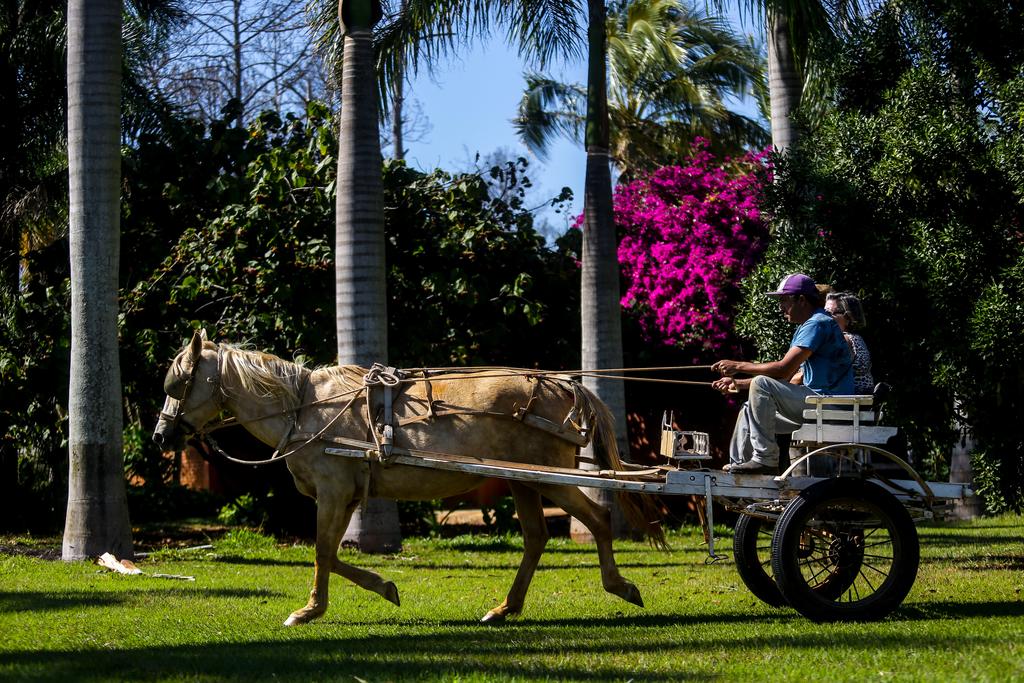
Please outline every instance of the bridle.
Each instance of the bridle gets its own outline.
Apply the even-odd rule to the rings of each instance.
[[[172,414],[161,410],[158,417],[171,423],[171,434],[176,434],[181,426],[181,435],[190,440],[197,440],[229,461],[241,464],[252,465],[264,464],[288,457],[292,452],[280,456],[281,449],[289,442],[296,425],[298,407],[273,412],[250,419],[250,423],[284,415],[291,414],[290,425],[285,431],[273,457],[265,461],[248,461],[235,458],[226,453],[214,440],[211,433],[227,426],[238,424],[237,417],[231,416],[213,421],[197,427],[184,418],[184,405],[187,401],[194,386],[202,353],[193,356],[190,349],[189,358],[192,362],[192,366],[181,387],[180,391],[165,380],[165,394],[178,402]],[[217,413],[221,412],[227,396],[222,383],[224,356],[224,347],[217,345],[217,360],[215,374],[206,380],[211,384]],[[311,375],[306,373],[298,393],[302,395]],[[309,439],[307,444],[319,437],[334,421],[333,419],[322,431]],[[346,392],[334,398],[355,392]],[[322,399],[307,405],[319,403]],[[353,399],[346,405],[351,405]]]
[[[180,426],[184,427],[183,434],[187,437],[201,434],[200,430],[183,417],[184,410],[183,406],[186,402],[194,385],[201,359],[201,351],[192,358],[192,366],[186,378],[180,398],[170,394],[165,385],[165,392],[172,398],[176,398],[177,404],[173,413],[166,413],[162,409],[159,413],[160,418],[169,421],[171,425],[171,432],[175,434]],[[213,394],[218,404],[218,410],[223,399],[221,383],[222,349],[218,344],[216,371],[214,376],[208,379],[209,383],[213,385]]]

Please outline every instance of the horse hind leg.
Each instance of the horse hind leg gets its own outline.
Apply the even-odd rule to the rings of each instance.
[[[524,604],[527,591],[549,537],[547,525],[543,515],[542,501],[539,492],[521,483],[509,482],[522,530],[524,542],[524,553],[514,581],[504,601],[486,614],[480,621],[490,624],[500,624],[508,618],[520,614]]]
[[[339,500],[332,500],[330,496],[322,494],[317,497],[317,529],[314,585],[306,606],[292,613],[283,624],[289,626],[307,623],[323,615],[328,606],[330,572],[334,572],[398,605],[399,599],[397,588],[392,582],[384,580],[374,572],[354,567],[343,562],[336,556],[341,539],[358,504],[349,497],[344,504]]]
[[[610,511],[593,501],[578,488],[570,487],[546,486],[540,490],[548,498],[587,527],[593,535],[597,547],[603,587],[606,591],[615,595],[632,604],[643,607],[644,605],[639,589],[631,582],[621,576],[614,558]]]

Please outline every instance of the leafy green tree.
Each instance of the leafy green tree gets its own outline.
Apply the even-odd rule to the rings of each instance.
[[[0,118],[0,285],[14,291],[18,285],[21,255],[28,250],[49,243],[67,232],[67,148],[66,129],[67,99],[66,44],[67,2],[52,0],[12,0],[0,6],[0,101],[5,102],[5,115]],[[140,133],[158,131],[171,113],[158,95],[142,86],[137,76],[140,56],[156,48],[163,28],[173,24],[179,16],[175,0],[135,0],[126,3],[122,33],[122,129],[125,139],[135,141]]]
[[[871,325],[867,334],[878,376],[896,389],[889,415],[902,427],[918,465],[935,478],[944,475],[958,422],[967,426],[977,441],[977,485],[991,509],[1019,508],[1024,500],[1024,438],[1018,418],[1024,408],[1021,377],[1020,299],[1024,244],[1020,236],[1024,190],[1021,173],[1024,51],[1018,37],[1024,33],[1024,12],[1000,2],[973,3],[969,11],[955,2],[927,3],[908,0],[886,4],[867,20],[851,26],[852,34],[827,68],[836,85],[834,110],[779,163],[768,200],[776,231],[763,266],[744,283],[748,298],[742,326],[766,356],[775,356],[788,339],[771,305],[757,293],[770,290],[784,273],[800,270],[839,287],[861,291]]]
[[[680,0],[637,0],[613,5],[607,20],[608,44],[610,141],[612,156],[621,174],[632,177],[638,171],[679,162],[690,155],[692,141],[697,136],[711,140],[713,152],[721,156],[741,154],[747,148],[765,146],[769,138],[760,123],[730,109],[727,100],[765,93],[764,62],[755,46],[732,32],[722,19],[706,14]],[[582,141],[586,96],[584,85],[562,83],[535,72],[527,76],[527,86],[515,122],[520,137],[533,152],[543,157],[553,136],[560,134]]]
[[[137,250],[153,239],[175,239],[170,235],[157,236],[143,211],[171,211],[187,227],[145,279],[125,283],[123,329],[126,353],[137,347],[125,385],[141,413],[153,411],[153,377],[179,346],[182,331],[165,332],[168,321],[193,321],[232,341],[248,341],[281,355],[297,354],[312,362],[333,363],[338,349],[320,330],[334,320],[334,293],[332,233],[336,136],[327,107],[314,103],[304,119],[264,112],[237,140],[228,124],[195,139],[195,168],[212,180],[189,187],[191,165],[169,166],[157,175],[168,178],[180,173],[159,196],[141,167],[178,163],[172,148],[157,142],[145,146],[134,166],[133,188],[126,203],[126,240]],[[492,168],[486,175],[418,172],[399,162],[385,162],[382,176],[389,315],[389,360],[405,367],[509,364],[514,366],[568,368],[578,366],[578,357],[563,331],[579,304],[571,289],[578,280],[578,246],[568,234],[552,250],[538,233],[522,197],[530,185],[524,159]],[[217,159],[245,158],[242,175],[228,184],[217,176]],[[223,192],[223,208],[214,200],[206,216],[192,216],[191,197]],[[221,156],[209,150],[218,148],[233,150]],[[539,346],[536,338],[552,339]]]
[[[147,278],[127,283],[122,332],[128,414],[146,419],[159,408],[159,378],[180,342],[182,329],[167,329],[182,320],[205,326],[221,338],[255,345],[284,356],[297,355],[314,364],[336,362],[337,343],[321,331],[334,323],[333,230],[337,136],[327,107],[312,104],[305,119],[265,113],[237,136],[229,117],[206,136],[176,143],[173,148],[158,140],[149,141],[130,164],[132,182],[126,208],[126,240],[144,255],[149,241],[168,242],[151,224],[165,210],[187,227]],[[391,161],[383,169],[385,243],[388,283],[389,361],[401,367],[484,365],[578,368],[578,352],[570,342],[578,299],[578,252],[569,241],[552,251],[533,227],[533,217],[524,205],[525,161],[495,168],[486,175],[423,173]],[[239,177],[225,176],[216,169],[234,159],[244,160]],[[131,458],[132,466],[142,468],[159,460],[150,449]],[[275,499],[283,499],[294,488],[284,472]],[[193,150],[194,174],[180,158],[181,150]],[[149,180],[146,172],[161,165],[164,169]],[[166,178],[161,193],[156,178]]]
[[[4,314],[0,342],[0,382],[4,387],[0,401],[0,497],[5,504],[18,499],[13,489],[19,482],[66,481],[64,473],[54,478],[53,466],[60,460],[51,451],[67,434],[57,409],[67,412],[67,369],[44,376],[40,372],[60,360],[66,361],[67,336],[58,333],[53,339],[41,334],[43,329],[59,329],[65,314],[52,315],[48,321],[36,316],[41,310],[67,296],[59,274],[67,267],[48,274],[35,269],[52,266],[52,254],[68,252],[66,243],[49,249],[52,242],[66,238],[68,230],[67,49],[67,3],[50,0],[11,0],[0,5],[0,100],[5,104],[4,116],[0,118],[0,300]],[[133,0],[124,4],[122,29],[121,128],[123,139],[134,143],[140,135],[159,131],[170,114],[158,97],[140,85],[136,75],[139,56],[151,49],[162,27],[175,22],[177,9],[173,0]],[[37,387],[46,376],[65,389],[60,398],[41,397]],[[37,517],[5,516],[30,522],[51,517],[52,501],[44,495],[39,502],[51,512]],[[24,348],[55,350],[51,360],[24,353]],[[26,411],[37,419],[33,426],[25,420]]]

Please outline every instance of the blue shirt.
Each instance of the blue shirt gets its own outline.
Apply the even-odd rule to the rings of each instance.
[[[854,393],[854,387],[851,352],[839,326],[829,314],[822,309],[817,309],[810,318],[799,326],[794,333],[791,345],[812,350],[811,356],[802,364],[804,384],[818,394],[831,395],[848,395]]]

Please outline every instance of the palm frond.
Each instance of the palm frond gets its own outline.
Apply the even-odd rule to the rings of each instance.
[[[586,38],[584,29],[586,25],[584,9],[578,0],[499,0],[496,17],[499,23],[508,27],[507,34],[509,41],[517,46],[520,55],[533,60],[540,69],[544,69],[556,58],[568,60],[579,59],[584,53]]]
[[[537,73],[527,73],[525,77],[527,85],[520,103],[517,116],[512,121],[518,136],[532,153],[542,160],[546,159],[551,140],[561,136],[577,141],[582,141],[586,110],[586,89],[578,84],[564,84]]]

